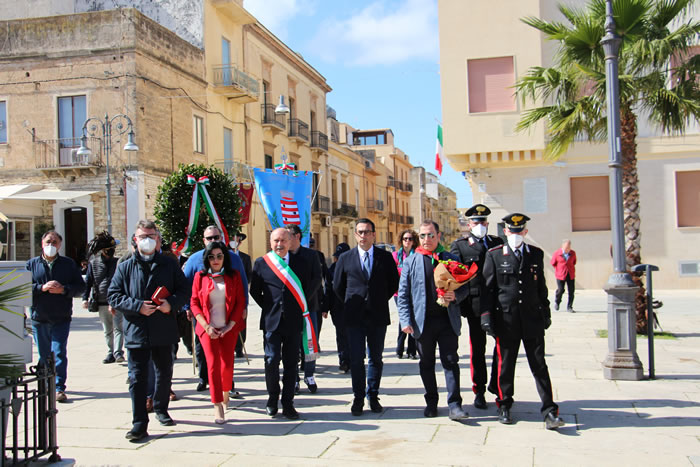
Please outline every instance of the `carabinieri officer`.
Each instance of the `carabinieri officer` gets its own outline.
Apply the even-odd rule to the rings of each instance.
[[[558,406],[553,400],[551,381],[545,359],[545,331],[551,324],[548,294],[544,276],[543,253],[541,249],[523,242],[523,238],[527,233],[526,222],[530,220],[525,214],[513,213],[501,219],[505,222],[504,231],[507,237],[507,244],[488,250],[484,265],[484,276],[487,293],[482,325],[485,331],[496,337],[497,378],[492,378],[488,389],[497,396],[496,400],[499,410],[499,422],[506,424],[514,423],[509,411],[513,403],[515,367],[521,340],[542,402],[541,412],[548,430],[555,430],[565,424],[558,414]]]

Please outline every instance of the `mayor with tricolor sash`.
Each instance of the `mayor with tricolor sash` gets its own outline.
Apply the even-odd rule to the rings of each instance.
[[[271,251],[256,260],[251,277],[250,286],[250,293],[255,301],[262,309],[260,327],[264,334],[265,374],[268,397],[266,409],[268,415],[273,416],[277,414],[280,395],[280,384],[279,365],[282,360],[284,372],[281,395],[282,413],[288,419],[298,419],[299,415],[293,405],[294,392],[298,368],[299,347],[303,344],[305,359],[309,361],[315,359],[318,354],[318,345],[311,321],[305,292],[309,286],[308,281],[311,276],[311,265],[299,255],[289,255],[290,233],[285,228],[276,228],[270,235]]]

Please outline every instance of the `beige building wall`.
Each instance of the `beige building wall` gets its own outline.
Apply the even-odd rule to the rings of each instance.
[[[522,103],[513,99],[513,111],[469,113],[469,61],[497,57],[513,57],[514,79],[524,75],[529,67],[551,65],[555,45],[544,41],[538,32],[520,21],[521,17],[532,16],[548,20],[557,19],[556,0],[526,0],[515,2],[500,0],[483,5],[451,0],[439,0],[440,50],[445,153],[454,170],[465,171],[471,187],[475,203],[482,202],[492,209],[489,234],[498,234],[497,224],[504,215],[517,210],[531,216],[527,241],[542,247],[548,257],[559,247],[563,238],[570,238],[578,256],[577,288],[602,288],[613,268],[610,256],[611,231],[572,231],[571,178],[609,175],[607,145],[578,142],[556,163],[542,159],[545,137],[543,128],[515,135],[513,129],[523,110]],[[676,174],[681,171],[697,170],[700,165],[700,137],[694,124],[685,137],[658,137],[658,131],[641,119],[639,123],[638,164],[641,210],[642,262],[658,265],[661,271],[654,276],[655,288],[697,288],[700,284],[700,274],[686,275],[680,273],[682,264],[689,263],[700,271],[700,258],[690,246],[700,241],[700,227],[678,227]],[[496,19],[483,21],[494,8],[505,13]],[[548,267],[547,274],[550,286],[554,285],[553,272]],[[578,206],[591,200],[573,200]]]

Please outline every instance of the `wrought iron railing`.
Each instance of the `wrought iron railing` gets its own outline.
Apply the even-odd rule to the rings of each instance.
[[[313,212],[324,213],[329,214],[331,213],[330,204],[330,198],[323,196],[318,195],[314,201],[312,209]]]
[[[405,182],[404,185],[404,191],[411,192],[412,194],[413,190],[413,186],[411,183]]]
[[[289,121],[289,137],[295,137],[300,138],[306,141],[310,140],[309,139],[309,128],[307,124],[299,119],[295,118],[291,118]]]
[[[213,67],[213,82],[214,86],[234,86],[238,88],[243,92],[253,97],[257,98],[259,94],[259,81],[251,75],[241,70],[233,65],[229,64],[227,65],[219,65]]]
[[[414,223],[414,217],[412,216],[406,216],[406,220],[405,223],[411,225],[415,224]]]
[[[276,126],[281,129],[284,129],[286,125],[285,120],[285,115],[275,113],[275,104],[261,104],[262,118],[262,125],[272,125]]]
[[[336,216],[350,217],[354,218],[358,217],[358,213],[356,208],[357,207],[351,204],[342,202],[338,202],[333,210],[333,215]]]
[[[102,146],[100,138],[92,137],[87,137],[87,146],[91,152],[89,155],[78,155],[78,150],[81,145],[81,138],[66,138],[46,140],[34,140],[33,147],[36,168],[41,169],[91,167],[95,167],[102,166]]]
[[[328,148],[328,138],[326,134],[322,132],[318,131],[311,131],[311,142],[310,146],[313,148],[318,148],[322,149],[327,152]]]
[[[4,385],[0,384],[0,389],[10,389],[9,400],[0,399],[0,425],[2,429],[2,452],[0,458],[0,465],[28,464],[48,454],[51,463],[60,461],[57,443],[55,368],[53,358],[49,358],[46,366],[33,366],[19,378],[4,381]]]

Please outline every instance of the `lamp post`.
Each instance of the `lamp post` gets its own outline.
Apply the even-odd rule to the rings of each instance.
[[[112,234],[111,195],[110,165],[109,158],[112,146],[111,140],[113,133],[113,124],[115,130],[114,134],[121,135],[127,133],[128,139],[123,149],[126,151],[139,151],[138,147],[134,142],[134,134],[132,121],[127,115],[123,114],[114,115],[111,119],[106,113],[103,121],[97,117],[91,117],[86,120],[82,129],[83,135],[81,139],[81,146],[77,153],[80,156],[89,156],[92,152],[87,146],[87,139],[88,135],[98,137],[98,130],[101,130],[101,139],[106,161],[106,179],[105,183],[107,207],[107,229],[110,235]],[[90,121],[93,124],[88,128]]]
[[[622,171],[618,63],[618,55],[622,39],[617,35],[613,14],[612,0],[606,0],[606,15],[605,28],[606,34],[601,41],[605,53],[608,139],[609,152],[611,220],[613,259],[614,268],[605,287],[608,297],[608,341],[609,351],[603,364],[605,378],[615,380],[639,380],[642,376],[642,366],[636,351],[636,334],[635,297],[637,289],[630,275],[627,271],[625,254],[622,179]]]

